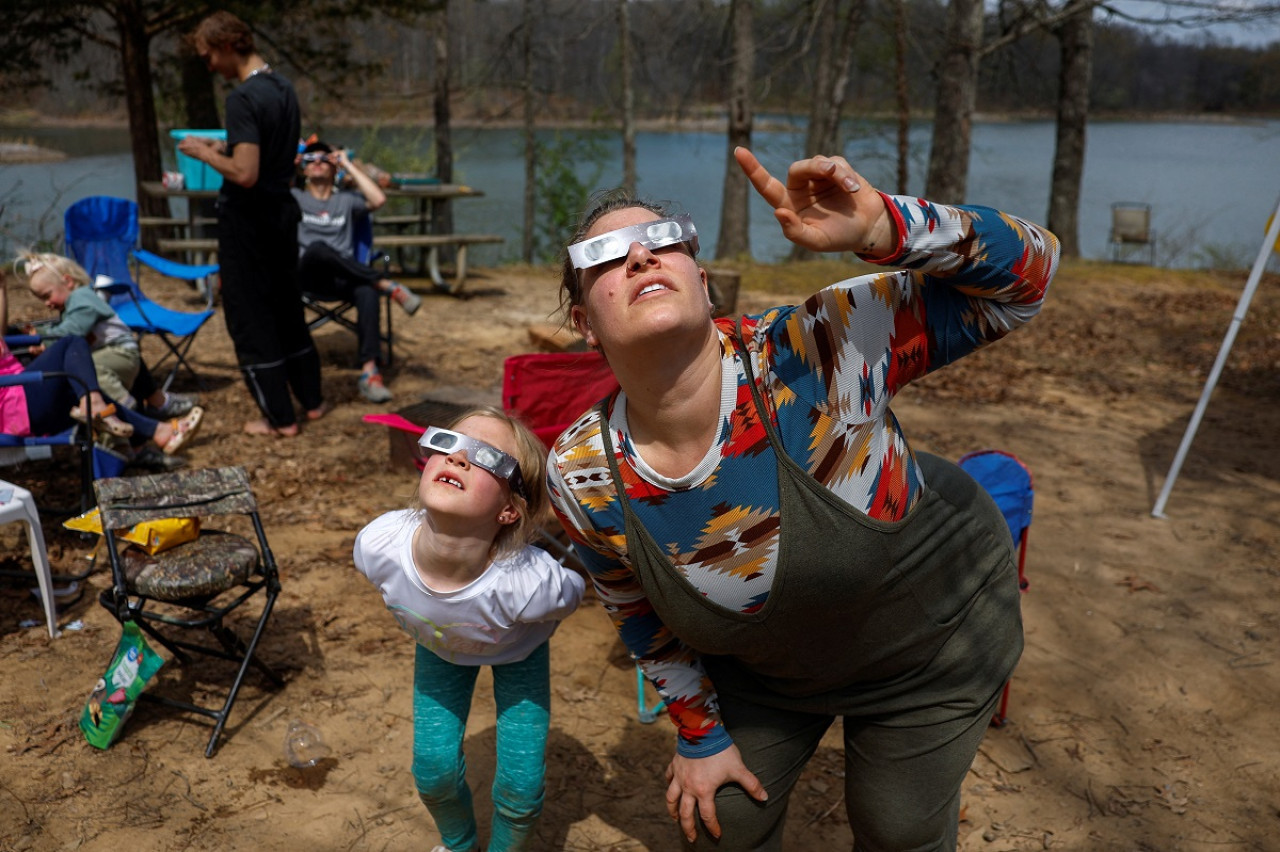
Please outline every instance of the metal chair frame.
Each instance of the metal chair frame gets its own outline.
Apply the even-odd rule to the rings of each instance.
[[[283,678],[258,658],[257,649],[281,589],[277,563],[266,537],[246,471],[241,466],[100,480],[97,490],[106,547],[112,571],[112,587],[100,593],[99,602],[121,622],[135,620],[141,629],[185,665],[193,661],[192,653],[238,663],[229,691],[219,708],[161,695],[142,693],[143,699],[210,718],[215,722],[204,756],[212,757],[251,664],[274,686],[283,686]],[[200,517],[210,515],[242,515],[249,518],[255,533],[258,556],[257,564],[244,583],[218,594],[163,602],[137,593],[127,581],[116,532],[147,520],[174,517]],[[251,637],[247,643],[223,623],[229,615],[261,593],[264,599]],[[202,644],[179,636],[182,631],[208,631],[218,644]]]
[[[1109,239],[1112,261],[1119,261],[1137,251],[1146,253],[1148,265],[1154,265],[1155,259],[1156,236],[1151,227],[1151,204],[1139,202],[1116,202],[1111,205],[1112,221]]]

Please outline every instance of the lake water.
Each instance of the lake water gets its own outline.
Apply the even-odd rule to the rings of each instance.
[[[1180,267],[1227,263],[1244,268],[1253,262],[1280,192],[1280,120],[1222,123],[1095,123],[1090,125],[1080,215],[1081,252],[1088,258],[1107,258],[1110,206],[1114,201],[1151,203],[1160,265]],[[132,165],[124,129],[0,128],[0,139],[26,139],[68,153],[67,160],[45,164],[0,165],[0,249],[6,253],[39,239],[60,240],[62,211],[77,198],[94,194],[134,197]],[[504,245],[476,247],[475,263],[490,264],[515,258],[519,253],[523,186],[523,138],[516,130],[455,130],[455,180],[480,188],[486,195],[454,204],[455,226],[461,230],[496,232],[508,238]],[[1028,121],[975,124],[968,199],[1043,223],[1047,209],[1054,139],[1053,122]],[[707,258],[715,247],[726,153],[724,134],[713,132],[638,133],[637,138],[639,191],[649,198],[674,201],[697,220]],[[875,185],[888,190],[895,185],[893,130],[887,125],[867,124],[851,127],[845,154]],[[803,146],[799,131],[755,131],[754,148],[764,164],[780,176]],[[757,199],[751,209],[751,247],[757,260],[782,260],[789,250],[765,204]],[[921,122],[912,128],[909,193],[922,192],[931,126]],[[602,134],[611,160],[604,163],[599,185],[612,186],[621,180],[620,147],[617,134]],[[358,148],[365,132],[352,130],[332,132],[330,140]],[[397,136],[429,147],[431,133],[401,132]]]

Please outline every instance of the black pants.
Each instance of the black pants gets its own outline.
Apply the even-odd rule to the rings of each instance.
[[[341,254],[327,243],[314,242],[306,248],[298,262],[298,279],[301,290],[324,300],[337,300],[350,301],[356,306],[357,318],[358,356],[361,364],[379,359],[379,345],[380,293],[376,285],[383,277],[377,270]]]
[[[306,411],[317,409],[323,404],[319,357],[308,331],[296,277],[297,250],[296,231],[301,214],[295,200],[289,195],[259,197],[253,204],[233,204],[219,198],[218,232],[223,304],[226,324],[248,389],[270,424],[277,429],[297,423],[290,391]]]

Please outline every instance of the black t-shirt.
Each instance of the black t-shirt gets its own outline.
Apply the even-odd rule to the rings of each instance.
[[[295,160],[300,132],[300,110],[296,94],[290,81],[278,72],[261,72],[251,76],[231,92],[227,99],[226,110],[227,144],[228,154],[232,153],[235,145],[242,143],[258,144],[260,156],[258,180],[254,187],[245,188],[224,180],[222,193],[232,202],[241,202],[261,199],[267,195],[282,195],[287,197],[295,175]]]

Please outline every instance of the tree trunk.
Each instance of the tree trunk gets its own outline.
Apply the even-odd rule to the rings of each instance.
[[[839,154],[843,151],[840,130],[860,27],[867,0],[848,0],[842,27],[839,31],[839,40],[835,48],[836,64],[829,92],[824,104],[825,114],[822,124],[825,132],[825,150],[832,154]]]
[[[828,4],[839,0],[816,0],[812,10],[812,26],[817,32],[817,55],[814,70],[814,84],[809,107],[809,118],[804,150],[805,157],[812,157],[822,153],[831,153],[831,138],[834,134],[827,122],[830,116],[828,106],[834,86],[836,44],[837,36],[836,27],[824,24],[830,16]]]
[[[181,65],[181,82],[183,95],[185,127],[195,129],[222,127],[217,96],[214,85],[214,79],[203,61],[185,41],[179,48],[179,57]],[[187,203],[193,207],[196,218],[210,221],[210,224],[196,224],[191,237],[214,237],[216,232],[213,223],[217,218],[216,199],[208,198],[190,198]]]
[[[620,55],[622,95],[623,163],[623,177],[622,186],[627,193],[635,195],[637,183],[636,164],[636,140],[633,77],[631,59],[631,31],[629,17],[629,0],[618,0],[618,32]]]
[[[908,190],[909,174],[909,148],[910,114],[909,93],[906,69],[907,35],[907,0],[897,0],[895,19],[895,85],[897,116],[897,194],[906,194]]]
[[[155,101],[149,54],[150,41],[143,12],[135,1],[116,4],[112,11],[120,37],[122,70],[136,183],[135,191],[141,215],[170,216],[167,199],[148,195],[142,191],[141,181],[160,181],[163,169],[160,152]],[[154,239],[154,232],[148,231],[145,238],[149,242]],[[154,250],[154,245],[143,245]]]
[[[203,60],[189,47],[184,44],[180,49],[181,81],[183,95],[185,127],[193,129],[218,128],[222,126],[213,78]]]
[[[753,120],[751,97],[755,51],[753,35],[753,0],[732,0],[730,13],[733,45],[728,110],[728,153],[722,199],[721,218],[716,250],[716,258],[727,258],[750,255],[749,230],[749,184],[732,154],[737,146],[750,146]]]
[[[435,15],[432,29],[435,35],[435,80],[433,102],[436,163],[436,174],[441,183],[453,183],[453,151],[451,129],[450,97],[449,6],[448,0],[444,0]],[[453,233],[453,210],[448,200],[432,204],[432,230],[436,233]],[[443,246],[438,249],[441,260],[452,261],[453,248]]]
[[[811,104],[810,119],[805,148],[806,156],[839,155],[843,153],[840,129],[860,22],[866,0],[847,0],[842,26],[832,26],[821,19],[833,17],[839,6],[838,1],[829,16],[824,2],[819,2],[814,9],[820,34],[815,90]],[[790,260],[802,260],[815,255],[799,246],[792,246]]]
[[[534,13],[532,7],[534,0],[523,0],[522,47],[524,62],[523,90],[524,96],[523,126],[524,130],[524,164],[525,182],[523,202],[523,228],[521,256],[526,264],[533,263],[537,188],[537,157],[535,129],[533,51],[533,29]]]
[[[946,42],[937,70],[938,77],[931,147],[925,194],[930,200],[951,204],[963,203],[966,191],[972,132],[972,118],[975,107],[983,20],[983,5],[981,0],[951,0],[948,10]]]
[[[1085,0],[1074,4],[1081,7],[1078,12],[1065,20],[1057,32],[1060,45],[1060,70],[1056,138],[1047,226],[1059,238],[1063,256],[1079,257],[1078,215],[1085,153],[1093,42],[1093,4]]]

